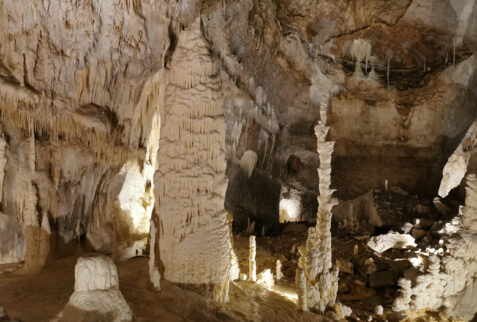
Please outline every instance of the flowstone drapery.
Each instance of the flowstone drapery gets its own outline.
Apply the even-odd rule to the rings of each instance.
[[[334,142],[326,141],[326,137],[329,129],[326,125],[327,119],[327,100],[320,102],[320,113],[321,119],[315,127],[315,134],[317,138],[317,152],[319,153],[320,165],[318,169],[319,179],[319,188],[320,194],[318,198],[319,207],[318,208],[316,227],[309,228],[307,241],[305,245],[300,247],[300,257],[296,277],[296,285],[298,289],[299,303],[300,308],[305,311],[310,310],[324,312],[326,308],[335,304],[338,285],[338,275],[339,271],[337,267],[332,265],[331,242],[331,226],[332,208],[338,203],[336,199],[332,197],[333,189],[330,189],[331,177],[331,157],[334,146]]]

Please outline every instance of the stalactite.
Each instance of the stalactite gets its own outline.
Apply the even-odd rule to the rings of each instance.
[[[153,219],[151,219],[150,222],[150,236],[149,243],[150,247],[149,252],[149,271],[150,281],[152,284],[155,290],[158,291],[161,289],[160,283],[160,279],[161,277],[157,266],[155,262],[155,253],[156,233],[156,229],[155,224]]]
[[[356,60],[356,69],[360,71],[361,73],[361,64],[364,60],[365,66],[365,70],[367,71],[368,62],[371,57],[372,46],[371,44],[368,40],[359,38],[354,40],[353,41],[351,45],[350,52],[353,60]]]
[[[250,178],[254,170],[258,157],[256,153],[254,151],[248,150],[243,155],[241,159],[240,164],[242,168],[245,172],[249,178]]]
[[[25,95],[19,97],[18,93],[13,93],[5,86],[0,83],[0,121],[8,123],[12,125],[21,133],[26,137],[32,136],[36,132],[42,133],[49,136],[51,142],[58,142],[61,144],[69,144],[76,143],[84,148],[91,149],[98,160],[104,165],[115,164],[122,164],[131,159],[144,160],[145,151],[137,149],[135,146],[128,147],[120,144],[118,138],[118,133],[86,127],[72,114],[58,112],[54,106],[45,99],[32,98]]]

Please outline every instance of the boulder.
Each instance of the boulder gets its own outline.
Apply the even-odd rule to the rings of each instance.
[[[425,230],[417,228],[414,228],[412,231],[412,237],[416,240],[418,240],[424,236],[425,236],[426,232]]]
[[[389,249],[394,248],[400,248],[398,249],[407,248],[412,248],[416,246],[415,239],[411,235],[407,234],[402,234],[391,231],[387,234],[376,236],[371,238],[367,244],[370,248],[379,253],[381,253]]]

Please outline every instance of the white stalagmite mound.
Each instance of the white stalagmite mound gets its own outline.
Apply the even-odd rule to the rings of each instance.
[[[74,292],[64,309],[54,321],[112,321],[116,322],[131,321],[134,319],[134,315],[119,289],[117,268],[111,258],[101,255],[91,255],[79,258],[75,268],[75,281]]]

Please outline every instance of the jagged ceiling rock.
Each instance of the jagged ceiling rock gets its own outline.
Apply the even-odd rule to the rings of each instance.
[[[277,0],[278,16],[282,25],[286,25],[298,29],[308,42],[319,45],[323,54],[331,54],[339,59],[352,60],[349,49],[353,40],[359,38],[368,40],[372,46],[376,64],[382,68],[386,66],[387,60],[391,60],[390,65],[396,69],[418,69],[423,67],[425,59],[428,66],[437,66],[453,60],[454,41],[456,45],[456,55],[458,60],[475,51],[477,44],[477,36],[475,25],[475,18],[477,14],[477,7],[473,1],[426,0],[386,1],[381,0],[373,1],[323,1],[317,2],[304,0],[296,1]]]

